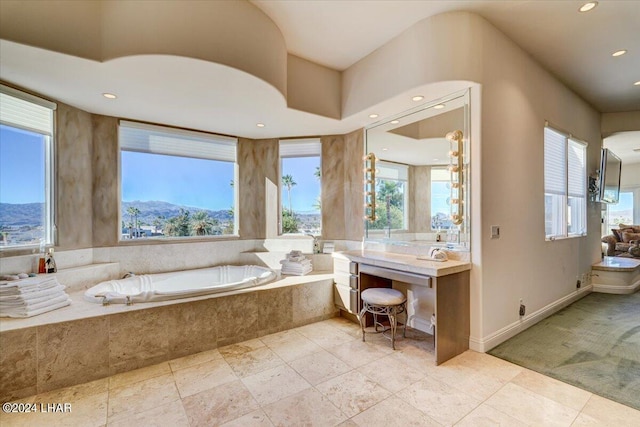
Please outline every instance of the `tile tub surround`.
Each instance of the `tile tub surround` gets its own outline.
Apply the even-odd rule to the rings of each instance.
[[[105,306],[82,301],[82,291],[72,293],[73,304],[63,309],[26,319],[0,319],[0,400],[5,401],[75,385],[243,341],[336,316],[337,312],[333,304],[333,274],[317,273],[301,277],[288,277],[257,288],[164,302]]]
[[[433,364],[432,340],[409,339],[399,340],[397,350],[393,353],[384,338],[362,343],[358,325],[338,317],[212,350],[206,351],[98,380],[21,399],[23,403],[68,402],[72,404],[72,413],[0,414],[0,422],[3,426],[64,425],[101,426],[142,425],[201,426],[377,426],[381,425],[460,426],[500,425],[513,427],[531,425],[585,426],[589,425],[640,426],[640,412],[489,355],[468,351],[438,367]]]

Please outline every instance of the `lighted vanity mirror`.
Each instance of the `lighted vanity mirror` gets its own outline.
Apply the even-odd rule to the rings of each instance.
[[[397,115],[366,129],[365,182],[365,218],[366,239],[392,243],[436,246],[443,245],[460,250],[469,250],[470,235],[469,212],[469,97],[467,90],[424,104],[419,107]]]

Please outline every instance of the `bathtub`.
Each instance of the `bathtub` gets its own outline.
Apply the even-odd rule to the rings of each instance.
[[[271,282],[278,276],[275,272],[265,267],[251,265],[247,266],[236,266],[227,265],[216,267],[166,273],[132,276],[124,279],[101,282],[87,290],[84,295],[85,300],[96,303],[126,303],[159,301],[177,299],[257,286]]]

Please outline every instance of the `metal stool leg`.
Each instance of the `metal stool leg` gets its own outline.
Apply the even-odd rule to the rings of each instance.
[[[367,309],[366,304],[363,304],[363,307],[359,315],[359,320],[362,331],[362,341],[365,342],[365,328],[364,324],[365,322],[365,315],[367,311]]]

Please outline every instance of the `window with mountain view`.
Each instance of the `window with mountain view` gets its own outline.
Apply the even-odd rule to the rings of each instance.
[[[120,231],[122,240],[154,238],[182,238],[237,234],[237,190],[235,186],[237,170],[236,157],[237,140],[229,137],[133,122],[120,121],[119,136],[121,155],[121,224]]]
[[[50,245],[54,243],[53,200],[53,130],[55,104],[0,84],[0,248],[16,248],[42,245]]]
[[[321,235],[321,201],[320,197],[321,185],[321,144],[319,139],[302,139],[298,140],[286,140],[280,141],[279,146],[281,169],[280,199],[282,204],[281,209],[281,234],[310,234],[316,236]]]

